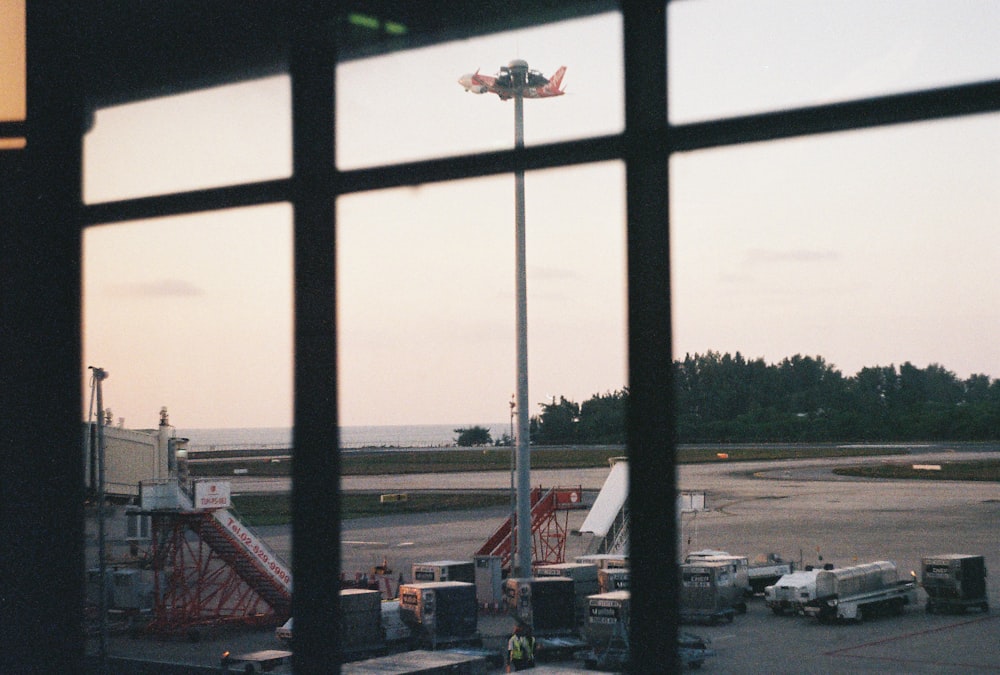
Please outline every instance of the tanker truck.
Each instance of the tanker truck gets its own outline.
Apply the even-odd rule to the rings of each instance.
[[[815,617],[822,623],[836,620],[851,620],[860,621],[882,613],[902,614],[906,606],[917,604],[916,579],[899,580],[896,564],[887,560],[830,570],[820,570],[816,577],[816,597],[803,607],[804,614]]]

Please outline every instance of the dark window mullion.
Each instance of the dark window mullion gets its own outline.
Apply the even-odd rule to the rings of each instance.
[[[340,516],[335,263],[335,235],[336,173],[334,167],[334,91],[335,57],[333,38],[335,3],[304,3],[296,14],[291,63],[293,137],[294,275],[294,399],[292,517],[295,637],[294,664],[295,672],[332,672],[340,660],[340,635],[332,628],[339,624]]]
[[[631,672],[679,672],[677,641],[678,596],[676,573],[676,519],[671,326],[669,273],[668,180],[666,70],[666,35],[665,4],[636,0],[623,2],[626,125],[625,133],[627,204],[629,406],[627,432],[630,484],[628,505],[630,536],[629,549],[635,593],[631,596],[630,644],[632,648]]]

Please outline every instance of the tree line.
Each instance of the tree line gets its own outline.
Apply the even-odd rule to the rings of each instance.
[[[1000,381],[979,373],[963,380],[937,363],[922,369],[911,364],[865,367],[849,378],[820,358],[796,355],[774,364],[745,359],[738,351],[734,356],[711,351],[674,362],[677,443],[787,442],[972,441],[1000,441]],[[531,439],[536,445],[624,443],[628,388],[594,396],[580,404],[562,397],[541,405],[541,413],[531,419]]]

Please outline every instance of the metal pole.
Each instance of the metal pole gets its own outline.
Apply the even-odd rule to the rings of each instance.
[[[511,564],[513,569],[516,549],[516,534],[515,529],[517,520],[516,515],[516,503],[517,505],[515,486],[516,456],[516,447],[514,424],[516,407],[515,396],[513,393],[510,402],[510,503],[510,527],[511,549]]]
[[[109,639],[107,589],[107,574],[105,542],[105,508],[106,490],[104,422],[103,391],[102,382],[108,377],[108,373],[101,368],[92,368],[96,391],[97,409],[98,481],[98,531],[99,581],[100,585],[99,600],[99,659],[102,670],[106,670]]]
[[[519,168],[515,173],[516,298],[517,370],[516,404],[518,421],[517,446],[517,553],[514,571],[516,577],[530,576],[532,572],[532,545],[530,508],[530,444],[529,433],[527,310],[524,172]],[[528,63],[516,59],[509,64],[514,92],[515,114],[515,150],[523,149],[523,91],[528,71]]]

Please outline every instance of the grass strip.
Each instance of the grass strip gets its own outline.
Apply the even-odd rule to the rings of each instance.
[[[926,466],[926,462],[891,463],[835,468],[834,473],[840,475],[871,478],[933,480],[972,481],[987,481],[1000,482],[1000,460],[974,460],[957,462],[935,462],[933,466],[940,466],[940,470],[926,469],[913,469],[914,464]]]
[[[455,510],[469,510],[510,504],[510,494],[504,491],[463,493],[450,492],[418,492],[406,493],[406,500],[381,503],[379,493],[342,493],[341,498],[342,503],[341,518],[346,520],[370,516],[379,516],[408,513]],[[243,521],[252,526],[283,525],[291,523],[291,495],[280,494],[234,495],[232,499],[233,506]]]
[[[507,448],[473,449],[381,451],[344,453],[341,458],[342,475],[381,475],[456,472],[511,471],[511,450]],[[761,445],[757,446],[711,447],[683,446],[677,450],[677,461],[682,464],[693,463],[731,462],[902,454],[900,450],[889,448],[844,448],[833,445],[801,447]],[[533,470],[603,468],[608,467],[610,458],[624,455],[624,448],[604,446],[595,448],[585,447],[531,448],[531,465]],[[255,476],[289,476],[291,469],[291,461],[263,460],[201,462],[191,466],[192,476],[222,476],[234,473]]]

